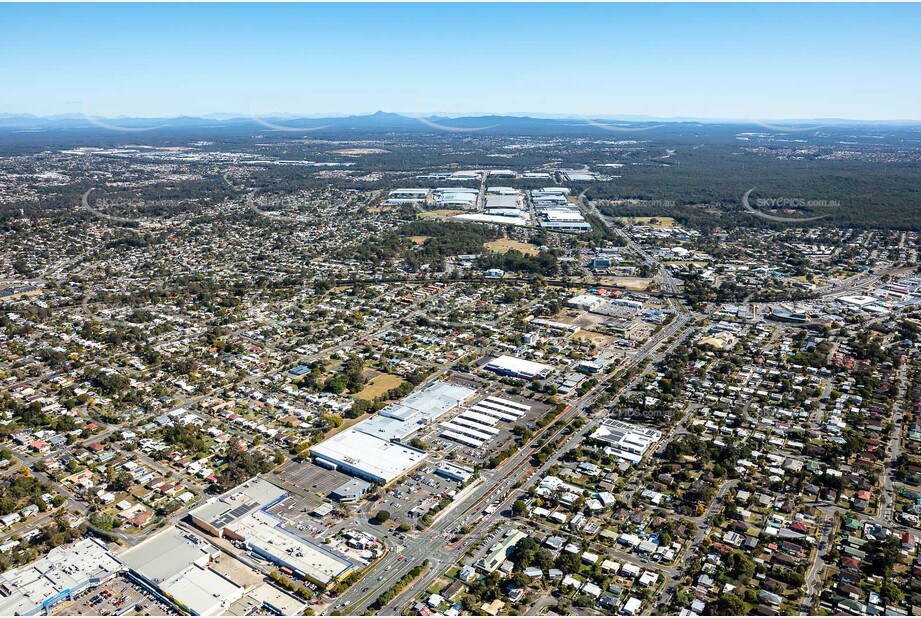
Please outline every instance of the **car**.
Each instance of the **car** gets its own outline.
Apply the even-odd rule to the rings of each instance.
[[[377,581],[382,581],[384,578],[384,576],[382,575],[377,578]]]

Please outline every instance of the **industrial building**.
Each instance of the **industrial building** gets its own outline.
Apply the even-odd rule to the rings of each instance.
[[[596,179],[596,175],[594,173],[583,170],[559,170],[569,182],[592,182]]]
[[[246,549],[289,571],[294,575],[324,588],[341,580],[353,570],[354,563],[306,539],[291,533],[284,529],[286,522],[280,517],[271,513],[269,509],[285,500],[289,496],[285,490],[263,479],[256,477],[220,496],[215,498],[190,513],[191,520],[197,526],[213,535],[242,543]]]
[[[428,455],[424,452],[401,442],[455,408],[475,394],[475,390],[440,380],[406,397],[403,401],[387,406],[376,415],[310,448],[315,464],[342,471],[373,483],[388,484],[422,462]]]
[[[221,551],[194,533],[172,527],[148,539],[120,556],[122,561],[129,570],[129,576],[141,586],[187,613],[200,616],[213,616],[222,614],[235,602],[244,596],[245,588],[209,567],[212,561],[221,555]]]
[[[544,208],[538,210],[537,217],[541,227],[557,231],[572,231],[580,232],[592,230],[591,226],[576,209],[568,208]]]
[[[545,188],[538,190],[532,190],[530,193],[532,204],[537,208],[542,208],[558,206],[567,206],[569,203],[567,197],[569,189],[561,188]]]
[[[476,206],[479,198],[479,190],[468,188],[439,188],[434,190],[433,194],[438,205],[444,207],[460,207],[467,208]]]
[[[32,563],[3,573],[0,577],[0,616],[35,615],[48,612],[56,604],[73,598],[84,591],[104,584],[118,574],[122,568],[121,563],[96,539],[83,539],[72,544],[51,549],[46,556]]]
[[[521,210],[523,204],[521,195],[517,193],[511,195],[507,194],[487,194],[485,198],[485,204],[484,209],[490,211],[497,209]]]
[[[507,213],[503,214],[473,213],[458,215],[452,218],[454,220],[503,225],[510,225],[522,227],[527,227],[530,223],[530,218],[526,212],[521,211],[519,216],[511,216]]]
[[[400,188],[389,191],[389,198],[409,198],[424,199],[429,193],[429,189],[423,188]]]
[[[485,364],[484,368],[499,374],[530,380],[536,378],[542,379],[546,377],[552,372],[552,368],[548,365],[532,361],[526,360],[506,355],[503,355],[492,360]]]
[[[429,190],[422,188],[399,188],[389,192],[388,198],[384,203],[388,205],[411,204],[424,203],[429,195]]]

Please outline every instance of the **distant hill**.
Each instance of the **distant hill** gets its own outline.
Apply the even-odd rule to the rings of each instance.
[[[575,117],[557,118],[503,115],[461,116],[416,116],[379,111],[368,115],[318,117],[300,117],[284,115],[257,117],[228,114],[212,114],[205,117],[185,116],[166,118],[123,117],[107,118],[72,114],[42,117],[28,114],[0,114],[0,129],[16,131],[81,130],[100,128],[112,130],[122,128],[131,131],[149,131],[185,129],[296,132],[300,129],[314,131],[323,130],[420,132],[447,131],[507,134],[601,133],[610,129],[612,133],[635,130],[652,131],[662,128],[700,125],[731,124],[743,128],[750,125],[754,131],[771,125],[741,120],[707,120],[687,118],[663,119],[628,117],[621,119],[583,119]],[[921,121],[854,121],[841,119],[765,120],[785,126],[829,125],[862,127],[875,126],[921,126]]]

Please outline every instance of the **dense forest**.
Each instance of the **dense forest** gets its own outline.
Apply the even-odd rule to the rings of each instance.
[[[501,231],[495,226],[447,221],[426,221],[420,220],[405,224],[396,229],[396,234],[384,235],[343,250],[342,257],[356,259],[378,265],[384,261],[401,258],[410,269],[416,271],[425,266],[436,272],[444,272],[446,258],[466,254],[479,254],[478,265],[480,269],[499,268],[504,271],[546,275],[555,275],[558,271],[557,259],[552,253],[542,252],[535,256],[525,255],[514,249],[503,254],[486,252],[485,243],[501,237]]]

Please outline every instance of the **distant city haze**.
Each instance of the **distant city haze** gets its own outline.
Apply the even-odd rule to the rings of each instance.
[[[684,4],[500,4],[116,5],[0,5],[0,114],[162,117],[226,114],[259,116],[357,114],[383,110],[404,113],[476,114],[481,113],[600,117],[639,117],[722,119],[794,119],[921,120],[918,59],[921,55],[921,6],[908,4],[712,5]]]

